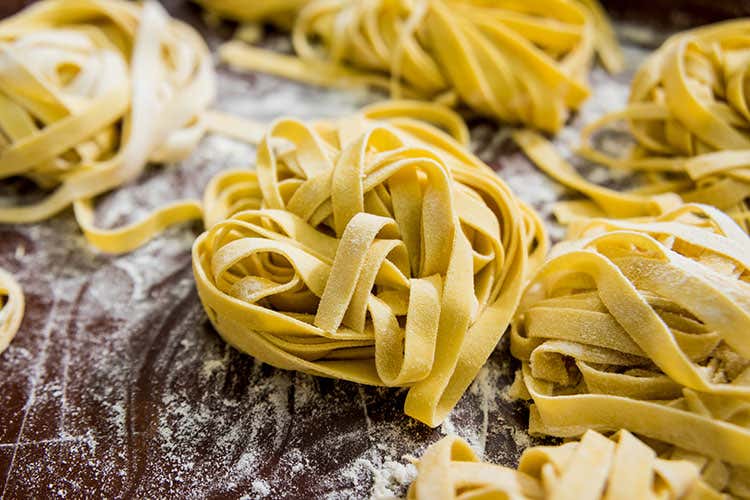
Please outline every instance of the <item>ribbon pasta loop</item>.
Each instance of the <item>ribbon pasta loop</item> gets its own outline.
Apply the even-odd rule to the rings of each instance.
[[[643,222],[602,219],[583,220],[571,226],[569,240],[558,245],[527,287],[511,329],[511,353],[523,362],[515,392],[532,400],[530,432],[566,437],[579,436],[587,429],[610,432],[622,429],[671,445],[679,454],[701,456],[700,460],[724,471],[715,482],[717,489],[747,493],[750,458],[750,238],[726,215],[711,206],[690,204]]]
[[[45,0],[0,23],[0,179],[22,175],[53,192],[38,203],[0,208],[0,222],[21,223],[41,221],[73,204],[80,227],[93,245],[105,251],[122,252],[136,248],[171,224],[201,217],[200,206],[194,201],[179,202],[157,211],[143,221],[115,230],[101,230],[94,225],[93,198],[136,178],[148,161],[174,161],[186,157],[198,143],[205,129],[202,114],[214,98],[214,75],[209,51],[198,33],[187,25],[171,18],[157,2],[135,3],[118,0]]]
[[[590,95],[586,80],[590,64],[597,49],[609,68],[616,71],[623,65],[616,40],[604,12],[595,0],[541,0],[493,4],[477,0],[355,1],[310,0],[283,3],[288,9],[293,2],[299,6],[291,29],[296,58],[253,47],[238,40],[225,44],[220,50],[221,59],[235,67],[267,72],[315,84],[334,86],[365,84],[390,92],[391,96],[468,105],[473,111],[510,123],[520,123],[551,132],[559,131],[569,115]],[[206,7],[241,20],[263,20],[258,6],[222,0],[201,0]],[[281,6],[269,1],[269,8]]]
[[[697,498],[718,500],[723,497],[700,477],[698,466],[686,460],[659,457],[651,448],[628,432],[623,430],[608,438],[594,431],[587,431],[580,441],[573,441],[557,446],[539,446],[524,450],[517,470],[481,461],[465,441],[455,436],[446,437],[429,448],[417,464],[418,475],[408,491],[408,500],[448,500],[460,498],[506,498],[510,500],[557,499],[623,500],[652,498],[677,499]]]
[[[524,278],[546,253],[546,236],[539,220],[487,166],[463,148],[466,132],[461,120],[443,107],[424,103],[396,102],[369,107],[357,116],[312,125],[288,118],[273,123],[257,149],[257,171],[231,171],[216,178],[207,189],[204,203],[208,230],[197,239],[193,248],[194,273],[201,300],[214,327],[231,345],[277,367],[375,385],[409,387],[405,412],[432,427],[439,424],[456,403],[503,335],[519,298]],[[446,133],[424,120],[444,126]]]
[[[23,318],[25,305],[24,295],[20,286],[12,276],[1,268],[0,271],[0,354],[5,351],[11,341],[19,329]]]

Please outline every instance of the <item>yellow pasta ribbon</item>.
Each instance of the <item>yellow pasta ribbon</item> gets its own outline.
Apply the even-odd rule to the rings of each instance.
[[[481,0],[426,0],[402,1],[310,0],[301,4],[291,29],[296,58],[253,47],[238,40],[227,43],[219,50],[222,59],[236,68],[267,72],[314,84],[333,86],[368,85],[389,91],[394,98],[405,97],[452,104],[464,103],[477,113],[511,123],[522,123],[545,131],[556,132],[589,95],[586,77],[596,48],[612,70],[620,69],[622,61],[615,37],[603,11],[595,0],[549,0],[488,2]],[[225,1],[203,0],[202,4],[238,18],[257,20],[260,13],[256,6],[233,3],[233,9],[226,8]]]
[[[227,343],[273,366],[372,385],[408,387],[405,413],[429,425],[438,425],[461,397],[502,336],[517,305],[526,275],[543,259],[548,241],[540,221],[484,163],[466,151],[468,133],[462,119],[444,107],[420,102],[392,102],[368,107],[359,114],[339,121],[310,124],[287,118],[273,123],[257,149],[257,171],[231,171],[217,177],[208,188],[204,200],[207,230],[193,246],[193,267],[199,295],[212,323]]]
[[[19,329],[23,318],[25,303],[24,295],[20,286],[12,276],[1,268],[0,271],[0,354],[5,351],[11,341]]]
[[[290,26],[296,13],[310,0],[268,0],[258,1],[236,0],[195,0],[210,12],[222,18],[232,19],[245,23],[271,22],[286,27]]]
[[[688,461],[658,457],[654,450],[628,432],[623,430],[608,438],[594,431],[587,431],[579,441],[573,441],[557,446],[539,446],[524,450],[517,470],[481,461],[465,441],[455,436],[449,436],[429,447],[417,464],[418,476],[409,488],[408,500],[446,500],[474,498],[520,500],[552,499],[557,500],[623,500],[659,498],[667,500],[692,499],[719,499],[723,496],[702,481],[697,467]]]
[[[648,221],[637,222],[609,219],[594,219],[573,224],[569,239],[553,249],[551,257],[529,284],[513,322],[511,333],[511,353],[523,362],[516,393],[532,399],[530,432],[564,437],[581,435],[585,430],[612,431],[623,429],[671,445],[681,454],[697,456],[711,472],[711,484],[739,495],[750,495],[750,284],[750,237],[724,213],[707,205],[687,204]]]
[[[625,109],[607,114],[582,131],[580,154],[590,160],[615,169],[644,173],[646,185],[631,193],[620,193],[597,186],[582,178],[572,179],[562,161],[552,159],[544,152],[543,139],[524,133],[518,137],[519,142],[539,166],[562,183],[591,197],[594,204],[562,204],[563,217],[573,209],[580,215],[605,214],[617,217],[626,202],[638,216],[653,213],[654,195],[677,192],[684,201],[714,205],[729,214],[750,233],[750,85],[750,19],[741,19],[702,27],[675,35],[645,61],[633,78],[629,102]],[[634,144],[619,154],[604,150],[595,139],[605,133],[611,133],[619,122],[625,122]]]
[[[136,248],[171,224],[202,217],[199,203],[183,200],[156,211],[144,220],[122,228],[107,230],[94,226],[93,198],[137,178],[147,161],[174,161],[188,156],[202,136],[205,128],[203,113],[214,97],[214,75],[209,51],[198,33],[187,25],[171,18],[157,2],[139,4],[118,0],[45,0],[29,7],[17,15],[0,22],[0,179],[18,175],[28,177],[44,188],[55,188],[42,202],[0,208],[0,222],[21,223],[42,221],[73,204],[77,220],[90,244],[109,252],[124,252]]]

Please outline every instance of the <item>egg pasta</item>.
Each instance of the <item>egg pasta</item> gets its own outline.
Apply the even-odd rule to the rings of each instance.
[[[619,170],[641,174],[642,186],[632,191],[623,193],[598,186],[575,174],[571,167],[554,153],[542,137],[526,130],[515,134],[518,142],[540,168],[562,183],[589,196],[591,203],[563,203],[557,208],[563,221],[579,216],[605,215],[618,217],[660,214],[659,200],[676,192],[684,202],[710,204],[730,214],[746,231],[750,231],[750,89],[747,83],[750,69],[750,20],[740,19],[711,25],[680,33],[669,39],[641,65],[632,82],[629,101],[625,109],[607,114],[589,125],[582,132],[580,154],[589,160]],[[605,148],[599,138],[619,130],[617,123],[624,123],[632,145],[614,152]]]
[[[273,123],[258,147],[257,171],[230,171],[213,180],[204,199],[207,231],[196,240],[193,249],[194,274],[201,299],[213,326],[230,344],[273,366],[367,384],[408,387],[405,413],[432,426],[438,425],[451,410],[489,356],[510,321],[528,273],[540,263],[546,251],[546,235],[539,220],[486,165],[465,150],[469,135],[462,120],[447,108],[425,103],[395,101],[366,108],[360,114],[340,120],[310,124],[287,118]]]
[[[408,500],[447,500],[469,498],[491,498],[515,500],[555,499],[560,500],[623,500],[657,498],[673,500],[684,499],[721,499],[721,495],[702,480],[697,467],[689,461],[659,457],[651,448],[628,432],[623,430],[608,438],[594,431],[587,431],[580,441],[573,441],[557,446],[538,446],[524,450],[517,470],[481,461],[465,441],[455,436],[446,437],[429,448],[417,464],[418,475],[408,492]]]
[[[588,428],[602,432],[624,429],[671,447],[678,454],[697,457],[709,472],[714,487],[741,495],[750,495],[750,344],[750,237],[726,215],[707,205],[684,205],[650,221],[634,222],[612,219],[593,219],[573,224],[569,239],[553,249],[551,256],[531,281],[515,316],[511,332],[511,353],[523,362],[515,393],[532,400],[529,432],[564,437],[581,436]]]
[[[230,65],[242,69],[267,72],[317,85],[332,86],[367,85],[390,92],[391,96],[466,105],[475,112],[510,123],[519,123],[550,132],[559,131],[569,115],[588,97],[587,74],[596,49],[608,67],[617,71],[623,63],[614,35],[603,11],[596,1],[550,0],[488,2],[480,0],[438,0],[396,1],[312,0],[305,2],[284,2],[299,4],[291,29],[295,57],[257,48],[235,39],[221,47],[219,56]],[[254,4],[205,0],[201,4],[242,20],[261,20],[259,9]]]
[[[145,220],[117,229],[101,229],[95,226],[93,199],[138,177],[147,162],[167,162],[184,158],[193,150],[205,131],[203,114],[213,99],[215,91],[213,67],[208,49],[199,34],[186,24],[171,18],[157,2],[135,3],[118,0],[44,0],[0,22],[0,179],[21,175],[52,192],[39,202],[0,208],[0,223],[26,223],[44,220],[73,204],[77,221],[91,244],[107,252],[129,252],[172,224],[201,217],[200,205],[193,201],[176,202],[152,213]]]

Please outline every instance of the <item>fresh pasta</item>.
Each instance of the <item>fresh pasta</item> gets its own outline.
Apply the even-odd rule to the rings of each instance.
[[[608,66],[616,71],[622,64],[617,43],[604,13],[596,1],[550,0],[488,2],[481,0],[422,0],[407,2],[383,0],[364,2],[353,0],[312,0],[301,3],[293,24],[292,37],[296,57],[255,48],[236,39],[220,48],[221,58],[234,67],[267,72],[319,85],[341,86],[364,84],[389,91],[394,98],[406,97],[452,104],[463,103],[478,113],[510,123],[519,123],[550,132],[559,131],[569,115],[590,95],[586,81],[589,67],[597,49]],[[241,19],[259,19],[259,9],[251,2],[238,9],[225,8],[231,2],[203,0],[204,5]]]
[[[701,463],[713,486],[740,496],[750,496],[750,237],[726,215],[711,206],[687,204],[648,221],[594,219],[572,225],[570,239],[560,244],[529,284],[513,322],[511,333],[511,353],[523,362],[515,393],[532,400],[529,432],[564,437],[581,436],[588,428],[602,432],[624,429],[671,447],[675,455],[688,456]]]
[[[587,431],[579,441],[573,441],[557,446],[540,446],[527,449],[523,453],[517,470],[481,461],[465,441],[455,436],[448,436],[429,448],[417,464],[418,475],[408,491],[408,500],[450,500],[460,498],[493,498],[515,500],[529,499],[622,500],[655,498],[670,499],[719,499],[723,497],[703,481],[695,464],[685,460],[661,458],[647,445],[623,429],[609,438],[594,431]]]
[[[546,251],[546,236],[539,220],[485,164],[464,149],[469,137],[462,119],[444,107],[420,102],[392,102],[368,107],[358,115],[336,121],[311,124],[285,118],[272,124],[258,147],[257,171],[232,171],[221,175],[210,184],[204,199],[207,231],[196,240],[193,249],[193,265],[198,292],[212,324],[228,343],[273,366],[367,384],[408,387],[405,413],[433,427],[441,422],[463,394],[503,334],[517,304],[526,275],[539,264]]]
[[[205,131],[203,113],[214,97],[214,74],[209,51],[197,31],[171,18],[157,2],[147,2],[142,5],[121,0],[46,0],[33,5],[0,23],[0,179],[16,176],[26,177],[53,192],[40,202],[0,208],[0,223],[24,223],[44,220],[73,204],[77,221],[91,244],[107,252],[131,251],[171,224],[201,217],[200,204],[192,201],[176,202],[157,211],[144,220],[119,229],[106,230],[95,227],[93,198],[136,178],[148,161],[173,161],[189,155]]]
[[[677,192],[685,202],[710,204],[730,214],[746,231],[750,230],[750,88],[747,84],[750,52],[750,19],[741,19],[698,28],[675,35],[643,63],[632,81],[629,103],[625,109],[608,114],[585,128],[582,134],[580,154],[590,160],[616,169],[643,173],[645,185],[632,193],[620,193],[597,186],[582,178],[573,178],[561,161],[548,158],[544,161],[540,138],[527,133],[521,135],[520,142],[541,167],[559,181],[590,196],[594,202],[588,206],[577,204],[578,214],[589,215],[597,212],[616,217],[623,204],[629,204],[635,214],[644,215],[653,213],[654,195]],[[602,147],[596,139],[604,132],[612,132],[618,122],[625,122],[634,144],[615,153]]]
[[[258,1],[236,0],[195,0],[204,6],[208,11],[220,17],[236,20],[245,23],[273,22],[283,26],[289,26],[297,12],[310,0],[268,0]]]
[[[19,329],[23,318],[25,303],[24,295],[20,286],[14,278],[8,273],[0,268],[0,354],[5,351]]]

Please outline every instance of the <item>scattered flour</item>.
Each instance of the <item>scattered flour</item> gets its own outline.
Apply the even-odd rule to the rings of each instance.
[[[252,480],[252,486],[254,493],[262,497],[268,497],[271,493],[271,488],[267,482],[263,480]]]

